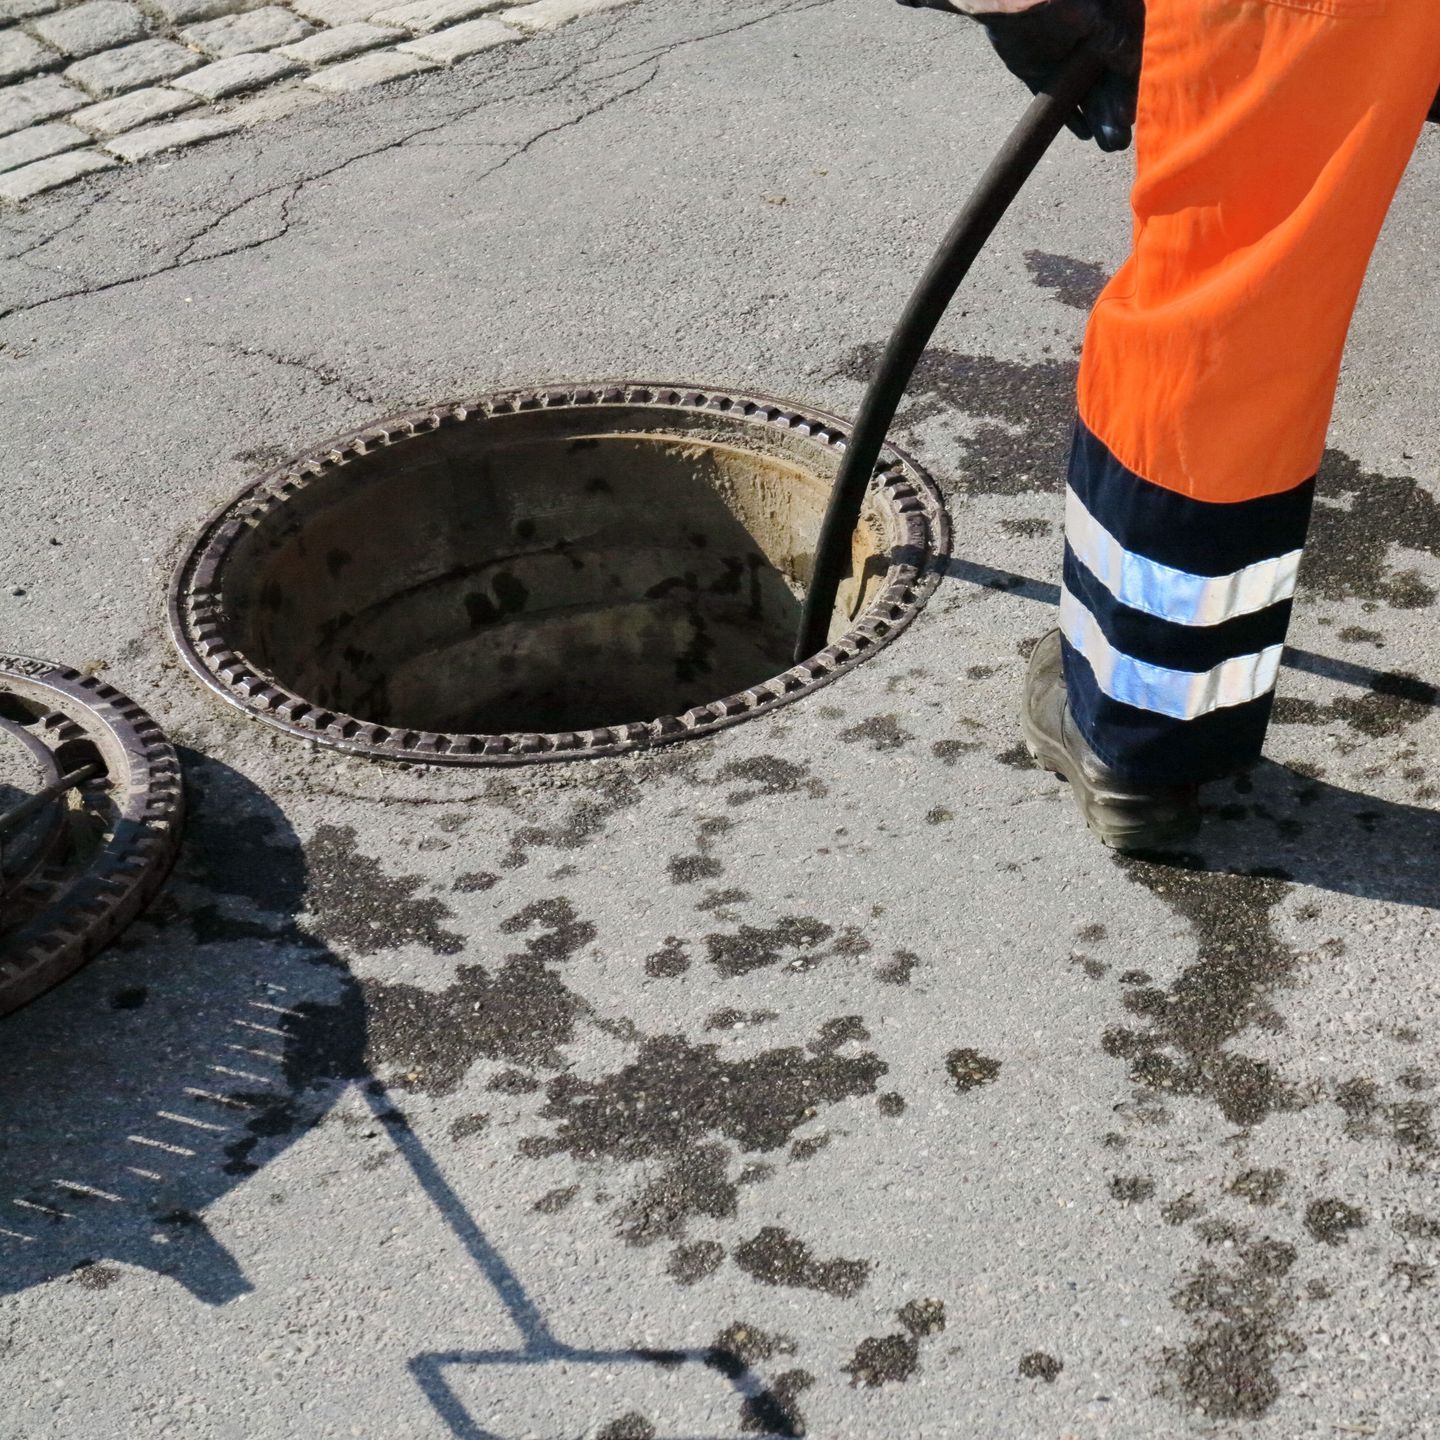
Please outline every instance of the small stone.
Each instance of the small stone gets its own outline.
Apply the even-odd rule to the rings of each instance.
[[[397,47],[400,51],[415,54],[438,63],[448,65],[497,46],[520,41],[523,37],[521,33],[504,25],[497,20],[481,18],[409,41]]]
[[[415,35],[424,34],[500,7],[505,0],[410,0],[410,2],[377,12],[372,18],[377,23],[402,27]]]
[[[633,3],[633,0],[536,0],[533,3],[502,12],[501,18],[507,23],[531,31],[553,31],[578,18]]]
[[[124,160],[136,161],[166,150],[176,149],[235,132],[241,125],[230,115],[212,113],[139,129],[107,141],[104,148]]]
[[[87,95],[58,76],[44,76],[15,86],[0,93],[0,135],[8,134],[36,123],[52,119],[78,109],[86,103]]]
[[[262,8],[193,25],[180,32],[180,38],[187,44],[195,47],[216,58],[227,58],[246,53],[266,50],[300,40],[312,33],[313,26],[279,5]]]
[[[59,0],[0,0],[0,25],[50,12],[58,8]]]
[[[374,14],[391,6],[394,0],[296,0],[291,8],[304,17],[319,24],[335,27],[357,22],[368,21]]]
[[[18,29],[0,30],[0,85],[7,84],[46,69],[57,63],[60,58],[55,51]]]
[[[0,175],[0,199],[18,203],[33,196],[91,173],[113,167],[117,161],[95,149],[84,149],[53,156]]]
[[[330,93],[346,93],[402,78],[435,68],[433,63],[416,56],[402,55],[395,51],[382,51],[362,56],[318,72],[309,77],[305,84]]]
[[[153,87],[131,92],[123,96],[86,107],[70,116],[69,122],[97,136],[111,136],[175,114],[198,103],[196,97],[167,87]]]
[[[244,126],[276,120],[325,101],[325,95],[297,86],[276,88],[245,101],[229,109],[226,113],[229,118]]]
[[[266,3],[266,0],[148,0],[149,6],[171,25],[182,25],[254,9]]]
[[[275,53],[312,67],[339,61],[391,43],[403,37],[406,32],[392,28],[359,22],[318,31],[307,38],[278,48]]]
[[[58,122],[26,128],[0,140],[0,172],[12,170],[35,161],[70,150],[89,143],[89,137],[69,123]]]
[[[135,5],[116,0],[92,0],[36,21],[29,28],[48,44],[72,58],[82,58],[101,51],[129,44],[145,38],[149,31],[143,15]]]
[[[153,39],[95,55],[71,65],[64,74],[98,99],[172,79],[202,63],[201,57],[182,46],[168,40]]]
[[[281,56],[262,54],[244,54],[210,64],[177,80],[177,87],[198,95],[207,100],[214,100],[251,90],[298,71],[300,67],[293,61]]]

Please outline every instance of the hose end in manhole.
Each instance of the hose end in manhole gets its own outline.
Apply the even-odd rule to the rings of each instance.
[[[155,894],[173,862],[183,816],[182,774],[174,751],[150,715],[112,687],[74,670],[30,657],[0,655],[0,1015],[13,1011],[68,976],[118,934]]]
[[[179,566],[171,594],[171,630],[188,665],[228,702],[289,733],[348,751],[420,763],[505,765],[613,754],[697,736],[758,716],[835,679],[896,638],[926,601],[949,545],[949,523],[935,486],[911,459],[894,448],[883,453],[853,545],[851,575],[841,590],[826,648],[797,665],[790,656],[813,550],[848,428],[841,420],[759,396],[688,386],[616,383],[503,392],[401,415],[320,446],[253,483],[209,521]]]

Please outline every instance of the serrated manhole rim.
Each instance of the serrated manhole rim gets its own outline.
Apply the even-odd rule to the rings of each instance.
[[[0,939],[0,1016],[19,1008],[76,971],[124,928],[154,895],[166,877],[177,852],[184,811],[183,782],[178,756],[156,722],[145,710],[112,686],[71,668],[31,656],[0,654],[0,688],[47,710],[47,720],[74,728],[73,738],[88,739],[110,757],[109,787],[114,807],[114,823],[104,844],[76,876],[60,878],[55,895],[31,918]],[[118,760],[128,773],[116,774]]]
[[[248,715],[284,732],[343,752],[423,765],[498,766],[611,756],[707,734],[748,720],[826,686],[896,638],[911,623],[939,581],[940,563],[950,554],[950,522],[938,489],[923,468],[900,448],[886,444],[873,483],[903,532],[880,590],[856,623],[816,655],[748,689],[672,715],[588,730],[556,733],[461,734],[393,729],[323,707],[289,690],[227,643],[220,579],[228,547],[245,527],[320,477],[379,446],[394,445],[449,425],[482,422],[531,410],[609,406],[716,412],[763,427],[775,425],[843,453],[849,424],[825,412],[760,394],[703,386],[623,381],[521,388],[399,413],[313,447],[264,474],[212,513],[184,551],[173,576],[168,599],[169,630],[185,664],[210,690]]]

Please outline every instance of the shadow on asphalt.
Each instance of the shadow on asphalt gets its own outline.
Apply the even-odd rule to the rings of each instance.
[[[321,1120],[363,1063],[365,1019],[360,989],[344,964],[296,923],[308,888],[304,851],[284,816],[262,792],[225,765],[182,750],[192,813],[177,869],[155,905],[106,956],[0,1025],[0,1296],[63,1277],[89,1288],[104,1288],[121,1278],[114,1261],[168,1275],[205,1303],[224,1304],[252,1288],[238,1265],[201,1216],[207,1206],[260,1169]]]
[[[173,1279],[206,1305],[224,1305],[254,1288],[203,1217],[204,1210],[240,1183],[262,1183],[264,1167],[325,1119],[350,1084],[357,1083],[375,1118],[372,1127],[344,1115],[360,1143],[389,1140],[502,1303],[521,1342],[510,1349],[424,1354],[411,1361],[411,1373],[443,1424],[460,1440],[488,1438],[445,1372],[482,1366],[647,1366],[668,1373],[698,1365],[761,1422],[747,1431],[782,1436],[797,1433],[741,1357],[714,1346],[698,1349],[598,1349],[570,1346],[556,1337],[514,1272],[475,1221],[366,1061],[367,1015],[362,987],[339,957],[299,923],[311,884],[304,848],[279,808],[237,771],[192,751],[182,751],[192,808],[181,858],[160,900],[108,955],[0,1025],[0,1297],[55,1280],[103,1290],[124,1278],[118,1264],[142,1267]],[[277,1207],[290,1198],[272,1190]],[[297,1195],[299,1216],[310,1201]]]

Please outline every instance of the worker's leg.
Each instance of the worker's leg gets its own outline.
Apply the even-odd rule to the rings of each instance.
[[[1371,249],[1440,81],[1440,0],[1149,0],[1137,135],[1134,254],[1099,299],[1087,333],[1079,389],[1080,423],[1069,476],[1062,622],[1066,687],[1076,723],[1097,754],[1128,781],[1145,784],[1204,780],[1255,760],[1263,739],[1346,332]]]

